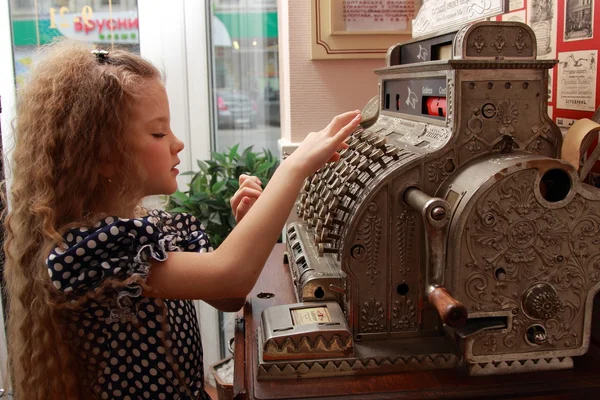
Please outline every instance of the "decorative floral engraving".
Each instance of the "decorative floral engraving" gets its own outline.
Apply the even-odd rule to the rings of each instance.
[[[411,299],[406,296],[401,296],[400,300],[396,300],[392,309],[394,321],[392,325],[393,329],[398,330],[414,330],[416,327],[416,309]]]
[[[498,51],[496,52],[501,53],[503,48],[507,46],[502,32],[503,31],[499,30],[498,33],[495,38],[495,42],[491,44],[491,47],[493,47]]]
[[[509,99],[506,99],[501,101],[498,105],[498,109],[496,118],[498,122],[506,126],[516,122],[517,116],[519,115],[517,103]]]
[[[478,152],[482,149],[481,146],[479,146],[478,142],[474,137],[470,142],[468,146],[467,145],[466,150],[474,154]]]
[[[415,231],[415,214],[406,210],[399,216],[397,216],[396,230],[397,240],[397,251],[398,269],[401,274],[404,275],[411,270],[408,260],[412,249],[408,248],[413,242]]]
[[[487,350],[487,352],[492,353],[496,352],[497,348],[497,345],[495,337],[491,336],[485,341],[484,341],[482,345],[483,349]]]
[[[561,305],[560,301],[555,293],[547,292],[543,292],[535,295],[532,299],[531,311],[534,316],[540,319],[547,319],[551,318],[558,313],[561,309]]]
[[[465,256],[460,285],[464,291],[465,305],[474,311],[511,311],[512,325],[507,333],[499,334],[484,333],[473,342],[473,355],[529,352],[536,346],[535,351],[553,351],[578,348],[584,339],[581,330],[589,290],[600,281],[600,206],[577,194],[563,207],[551,209],[543,205],[535,194],[539,180],[539,171],[528,169],[498,178],[498,183],[481,197],[465,228]],[[546,341],[533,344],[527,339],[533,326],[538,326],[546,337]]]
[[[516,48],[519,53],[521,53],[528,45],[525,41],[524,39],[523,30],[519,28],[515,44],[511,45]]]
[[[385,326],[379,322],[384,319],[384,314],[382,304],[373,297],[371,297],[368,301],[363,304],[363,308],[361,311],[361,319],[363,322],[363,332],[379,332],[384,330]]]
[[[367,214],[358,233],[363,239],[367,253],[366,257],[367,263],[367,269],[366,274],[370,279],[371,285],[374,285],[374,279],[379,274],[378,265],[378,260],[382,228],[382,221],[378,214],[378,207],[376,203],[372,201],[367,208]]]
[[[428,166],[428,177],[430,182],[434,182],[443,181],[450,173],[446,171],[446,167],[451,159],[443,158],[439,158],[432,162]]]
[[[477,35],[474,39],[470,46],[470,47],[474,47],[478,53],[480,53],[486,45],[484,38],[480,35]]]
[[[478,108],[473,108],[471,116],[467,122],[467,128],[466,135],[479,135],[483,128],[483,119],[480,112]]]

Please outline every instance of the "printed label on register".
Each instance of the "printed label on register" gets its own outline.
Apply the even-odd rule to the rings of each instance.
[[[317,307],[315,308],[311,308],[295,309],[291,310],[292,314],[293,324],[296,325],[304,325],[314,323],[319,323],[332,322],[329,312],[327,307]]]

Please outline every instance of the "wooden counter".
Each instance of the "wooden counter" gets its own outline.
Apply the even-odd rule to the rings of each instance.
[[[364,375],[328,378],[256,381],[258,344],[256,336],[261,314],[265,308],[276,305],[295,303],[289,268],[282,263],[285,245],[277,243],[254,289],[248,297],[245,307],[238,315],[235,332],[234,399],[407,399],[422,399],[451,398],[455,399],[504,397],[514,399],[600,399],[600,343],[592,341],[590,349],[586,355],[574,358],[575,368],[570,370],[478,377],[467,376],[453,369],[379,375]],[[260,292],[275,294],[269,299],[256,297]]]

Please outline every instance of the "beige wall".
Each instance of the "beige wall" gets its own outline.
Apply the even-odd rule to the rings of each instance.
[[[368,100],[377,94],[377,79],[373,70],[384,66],[385,58],[364,60],[310,60],[311,18],[311,0],[278,0],[279,11],[280,88],[281,108],[281,133],[283,141],[301,142],[308,132],[319,130],[326,126],[334,115],[350,110],[362,109]]]

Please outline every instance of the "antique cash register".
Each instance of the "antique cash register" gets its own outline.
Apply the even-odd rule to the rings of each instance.
[[[590,342],[593,298],[600,288],[600,190],[584,183],[578,168],[561,159],[562,135],[547,113],[548,71],[556,61],[536,59],[536,37],[527,25],[514,22],[477,22],[451,33],[390,47],[384,68],[375,71],[379,78],[379,96],[364,112],[372,114],[350,138],[339,162],[330,164],[307,179],[297,202],[296,221],[286,227],[287,258],[298,303],[269,307],[263,312],[258,334],[258,380],[287,379],[447,368],[458,368],[473,376],[572,368],[573,358],[586,353]]]

